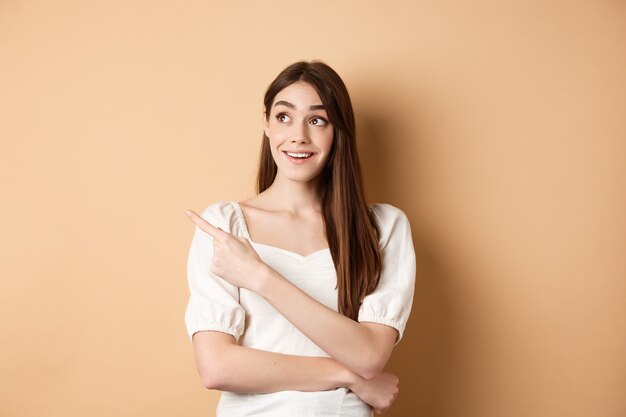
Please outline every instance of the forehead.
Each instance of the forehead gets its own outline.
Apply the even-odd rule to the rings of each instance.
[[[298,81],[291,84],[279,92],[274,99],[273,105],[278,101],[282,100],[287,101],[293,104],[298,108],[307,107],[311,105],[321,105],[322,102],[318,94],[311,84],[302,81]]]

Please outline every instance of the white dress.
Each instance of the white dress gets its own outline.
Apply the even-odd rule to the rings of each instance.
[[[240,345],[268,351],[294,355],[330,357],[272,307],[265,299],[253,292],[233,286],[211,272],[212,238],[196,226],[188,258],[188,280],[190,296],[185,315],[185,323],[190,340],[195,332],[209,330],[224,332],[233,335]],[[374,212],[380,232],[379,242],[382,248],[383,264],[380,281],[376,290],[364,298],[358,314],[358,321],[380,323],[397,329],[399,333],[397,344],[402,336],[412,306],[416,267],[414,250],[408,218],[400,209],[388,204],[374,204],[369,207]],[[264,262],[273,268],[298,287],[323,304],[337,311],[336,271],[328,248],[303,256],[287,250],[251,241],[241,208],[236,201],[217,201],[204,210],[201,216],[211,224],[235,235],[247,238]],[[372,409],[347,388],[313,392],[287,391],[264,394],[243,394],[223,392],[217,410],[217,417],[372,417]]]

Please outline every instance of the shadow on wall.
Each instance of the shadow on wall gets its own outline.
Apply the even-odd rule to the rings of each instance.
[[[425,197],[426,191],[420,189],[420,176],[428,159],[427,146],[423,146],[426,140],[416,128],[417,118],[406,120],[406,115],[410,113],[419,114],[416,108],[407,112],[407,105],[412,99],[387,91],[382,94],[376,94],[369,84],[363,90],[370,92],[356,101],[355,107],[360,158],[365,179],[367,196],[370,202],[386,202],[400,207],[408,216],[411,224],[417,260],[417,273],[413,308],[403,339],[395,349],[386,369],[400,377],[400,393],[395,403],[386,415],[390,417],[438,417],[444,414],[443,398],[445,366],[451,353],[449,340],[452,312],[445,288],[451,277],[451,271],[445,271],[445,251],[430,232],[425,216],[420,216],[420,199]]]

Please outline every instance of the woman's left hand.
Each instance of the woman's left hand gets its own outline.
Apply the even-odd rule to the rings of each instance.
[[[251,290],[256,292],[263,268],[268,266],[260,258],[255,250],[246,238],[235,236],[219,228],[212,225],[196,213],[188,209],[187,215],[199,228],[208,234],[213,238],[213,254],[211,271],[233,285]]]

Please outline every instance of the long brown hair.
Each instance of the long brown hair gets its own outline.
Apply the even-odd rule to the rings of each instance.
[[[339,312],[357,321],[359,308],[364,297],[373,291],[379,283],[381,268],[381,255],[378,242],[379,234],[373,215],[366,203],[362,177],[356,144],[354,115],[349,95],[344,83],[336,72],[326,64],[317,60],[309,62],[303,61],[294,63],[283,70],[269,86],[264,97],[265,114],[268,120],[274,99],[281,90],[297,81],[303,81],[311,85],[317,92],[323,104],[334,130],[334,138],[328,161],[319,178],[322,196],[322,209],[325,231],[337,275],[338,302]],[[264,132],[257,182],[257,192],[261,193],[271,186],[276,176],[277,168],[271,153],[268,139]]]

